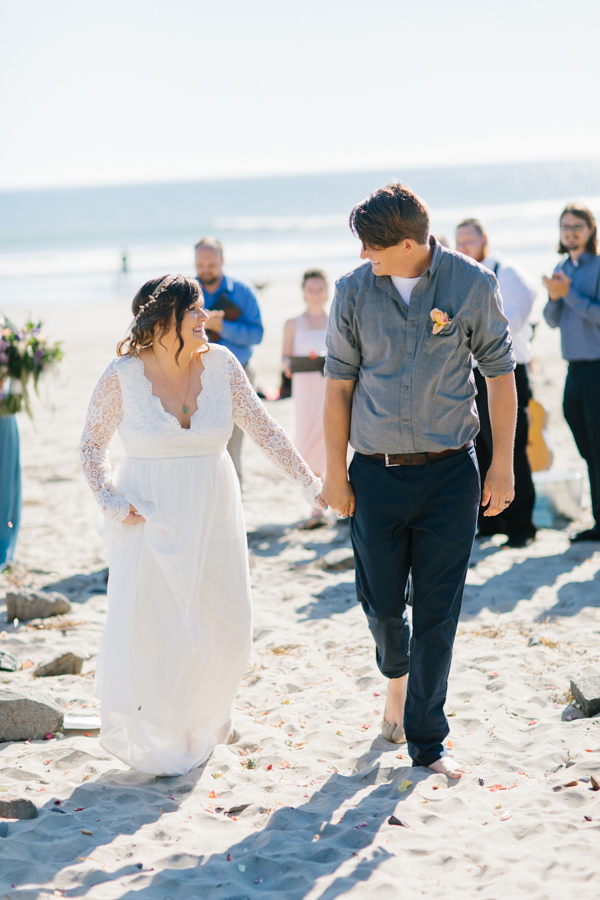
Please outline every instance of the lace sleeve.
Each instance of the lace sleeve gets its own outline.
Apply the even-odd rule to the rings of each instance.
[[[266,410],[250,384],[242,367],[232,354],[229,358],[230,379],[233,401],[233,418],[235,423],[246,432],[271,461],[284,475],[298,484],[305,499],[312,503],[321,490],[322,484],[299,454],[284,430]]]
[[[120,382],[116,371],[112,364],[101,377],[92,395],[80,444],[80,458],[84,475],[105,517],[119,521],[123,521],[129,513],[129,502],[119,495],[111,481],[111,469],[108,457],[108,446],[122,418]]]

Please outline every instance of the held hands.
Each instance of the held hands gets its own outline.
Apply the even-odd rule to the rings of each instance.
[[[321,492],[314,499],[314,505],[318,508],[324,511],[327,511],[329,507],[322,499]]]
[[[543,276],[542,280],[548,291],[550,300],[555,301],[566,297],[569,292],[571,287],[572,279],[568,278],[563,271],[559,271],[550,278]]]
[[[347,478],[337,481],[332,479],[326,478],[320,497],[322,501],[330,507],[341,516],[353,516],[355,511],[356,502],[354,492]]]
[[[130,504],[130,510],[128,516],[121,522],[124,524],[128,524],[135,525],[145,521],[145,519],[142,515],[138,513],[134,506]]]
[[[486,477],[482,492],[481,505],[489,507],[483,512],[484,517],[492,517],[504,511],[514,499],[514,478],[512,464],[500,466],[492,463]]]

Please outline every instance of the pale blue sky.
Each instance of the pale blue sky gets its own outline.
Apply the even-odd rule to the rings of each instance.
[[[600,0],[420,0],[214,0],[101,0],[0,0],[0,188],[185,180],[221,176],[372,169],[403,166],[600,156],[600,128],[598,112]]]

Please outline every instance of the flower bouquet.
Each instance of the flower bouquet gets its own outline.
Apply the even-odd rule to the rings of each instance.
[[[41,336],[41,323],[35,323],[29,318],[22,329],[18,329],[3,315],[0,319],[0,388],[10,378],[8,389],[4,391],[0,390],[0,416],[13,415],[24,410],[33,419],[28,390],[30,378],[37,393],[39,377],[62,358],[60,343],[51,343]]]

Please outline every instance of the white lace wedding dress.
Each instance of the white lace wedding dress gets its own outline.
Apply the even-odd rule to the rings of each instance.
[[[284,431],[264,409],[236,358],[226,349],[213,344],[203,357],[202,388],[189,430],[182,428],[176,418],[164,410],[144,372],[143,361],[132,355],[113,361],[102,376],[92,396],[81,444],[82,467],[103,513],[100,530],[109,551],[108,616],[96,670],[96,693],[101,701],[101,745],[137,770],[160,775],[183,774],[200,765],[218,744],[227,740],[233,728],[232,708],[249,656],[251,641],[251,604],[246,535],[239,483],[226,447],[235,422],[246,432],[280,470],[296,482],[311,501],[320,490],[320,484],[294,448]],[[126,454],[112,480],[107,447],[117,429]],[[132,503],[145,518],[144,524],[122,524]]]

